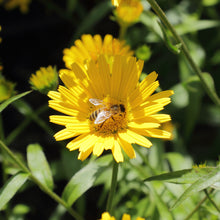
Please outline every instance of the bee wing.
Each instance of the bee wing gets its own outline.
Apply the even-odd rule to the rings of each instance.
[[[96,106],[101,105],[103,105],[103,100],[92,98],[91,99],[90,97],[89,102]]]
[[[109,118],[111,117],[111,115],[110,111],[104,111],[104,110],[100,112],[97,117],[95,121],[94,120],[94,124],[99,124],[103,122]]]

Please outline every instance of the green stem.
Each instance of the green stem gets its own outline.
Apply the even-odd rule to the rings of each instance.
[[[39,115],[47,110],[48,110],[48,106],[46,105],[39,107],[35,112],[32,110],[31,109],[30,113],[25,113],[26,117],[26,119],[16,128],[7,136],[5,143],[8,145],[26,128],[32,120],[34,121],[47,132],[51,135],[53,133],[49,126],[40,118],[39,119]],[[15,104],[13,105],[20,111],[18,106]],[[22,107],[25,108],[25,107],[26,106]]]
[[[2,173],[2,180],[3,184],[6,183],[8,176],[6,172],[5,173],[6,169],[6,163],[4,159],[5,157],[5,153],[3,149],[1,149],[2,162],[2,167],[1,165]],[[5,140],[4,129],[2,117],[2,115],[0,112],[0,140],[3,141]],[[7,206],[5,210],[5,219],[8,220],[9,218],[9,217],[11,210],[10,211],[10,206]]]
[[[197,205],[193,210],[184,220],[189,220],[194,214],[195,213],[197,212],[199,208],[207,199],[207,197],[208,199],[207,194]],[[209,194],[213,192],[214,190],[215,189],[211,189],[209,192]]]
[[[165,14],[155,0],[147,0],[160,19],[164,24],[171,32],[173,35],[173,36],[177,42],[182,44],[182,51],[184,55],[189,63],[192,69],[193,69],[200,79],[203,86],[207,93],[214,103],[218,106],[220,106],[220,100],[216,93],[213,91],[212,90],[206,82],[201,70],[200,69],[196,64],[192,58],[187,47],[181,37],[179,36],[174,28],[168,20]]]
[[[123,24],[118,24],[120,25],[119,34],[119,38],[120,40],[124,40],[125,36],[128,26]]]
[[[39,188],[47,194],[53,199],[60,204],[64,206],[71,216],[75,218],[73,219],[79,220],[83,220],[83,218],[75,211],[70,207],[69,206],[65,201],[52,191],[46,186],[39,181],[31,172],[21,160],[17,158],[9,148],[0,140],[0,146],[11,158],[20,168],[24,172],[29,174],[29,179],[33,181],[35,184],[39,186]]]
[[[112,175],[111,186],[107,202],[106,211],[108,211],[111,215],[112,210],[112,206],[114,194],[116,189],[117,181],[118,168],[119,164],[113,159],[113,166]]]
[[[219,213],[220,213],[220,209],[219,208],[216,204],[212,199],[206,189],[204,191],[207,197],[215,208],[216,208]]]
[[[61,17],[61,18],[66,20],[72,23],[72,24],[76,24],[76,23],[75,19],[73,19],[71,14],[68,13],[64,10],[57,4],[52,1],[38,0],[39,2],[45,6],[45,7],[54,12]]]
[[[9,156],[21,169],[23,171],[27,173],[30,173],[29,169],[25,166],[27,165],[24,165],[22,161],[14,155],[12,151],[0,140],[0,146]]]
[[[55,193],[49,189],[49,188],[44,185],[36,178],[31,174],[29,178],[36,184],[40,187],[39,188],[47,194],[53,199],[60,204],[64,206],[71,216],[75,218],[73,219],[79,220],[83,220],[83,218],[74,210],[70,207],[69,206],[64,200]]]

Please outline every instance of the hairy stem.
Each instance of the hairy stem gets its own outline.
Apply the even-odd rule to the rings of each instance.
[[[116,188],[117,182],[118,167],[119,165],[113,158],[113,166],[112,175],[111,186],[107,202],[106,211],[108,211],[111,215],[112,209],[113,199]]]
[[[182,39],[177,33],[173,26],[172,25],[168,20],[165,14],[155,0],[147,0],[160,19],[164,24],[171,32],[173,36],[177,42],[182,44],[182,52],[186,58],[191,67],[198,76],[200,79],[203,86],[207,93],[214,103],[218,106],[220,106],[220,100],[218,96],[209,86],[206,82],[201,70],[200,69],[196,64],[192,58],[187,47]]]
[[[29,179],[35,183],[39,188],[53,199],[60,204],[63,205],[72,217],[77,220],[83,220],[83,218],[74,210],[60,197],[55,193],[48,188],[48,187],[43,184],[36,178],[22,161],[14,155],[14,154],[0,139],[0,146],[4,152],[8,154],[15,163],[19,166],[22,171],[29,174]]]

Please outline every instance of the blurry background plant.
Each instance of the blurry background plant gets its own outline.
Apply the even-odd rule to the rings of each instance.
[[[167,112],[171,113],[173,121],[173,140],[164,142],[159,140],[152,140],[153,146],[150,150],[135,148],[138,157],[120,165],[117,192],[114,199],[115,218],[120,220],[123,213],[129,213],[134,219],[139,216],[152,219],[179,219],[190,218],[193,213],[192,219],[219,219],[220,196],[217,190],[220,186],[214,181],[219,181],[219,169],[216,163],[219,159],[220,133],[220,109],[210,99],[204,91],[199,79],[192,70],[181,53],[177,56],[178,49],[170,32],[158,24],[158,18],[153,11],[147,1],[140,1],[144,9],[137,21],[124,32],[123,37],[135,52],[136,56],[145,60],[144,71],[148,73],[154,70],[159,73],[160,84],[163,90],[173,89],[175,93]],[[69,48],[82,34],[101,35],[112,34],[116,39],[119,35],[119,25],[110,19],[113,15],[114,8],[108,0],[85,1],[69,0],[64,1],[38,0],[29,4],[29,13],[23,14],[16,8],[10,11],[0,6],[1,36],[4,41],[0,44],[1,50],[1,59],[4,67],[3,74],[7,80],[16,82],[16,90],[21,93],[30,89],[28,81],[31,73],[35,72],[41,66],[56,65],[57,69],[64,68],[62,57],[64,48]],[[77,152],[70,152],[63,147],[66,143],[56,143],[52,136],[60,127],[46,123],[53,110],[48,110],[47,103],[48,97],[34,91],[32,93],[14,102],[5,109],[1,108],[1,140],[13,150],[21,161],[25,161],[26,148],[28,144],[38,142],[43,148],[34,145],[28,147],[29,168],[33,170],[30,160],[30,155],[39,155],[42,159],[42,148],[50,165],[52,173],[48,171],[48,165],[40,165],[41,169],[47,170],[47,177],[42,177],[43,181],[49,178],[48,187],[59,195],[63,192],[62,198],[79,213],[87,219],[99,219],[105,209],[106,199],[110,185],[109,177],[111,173],[109,166],[111,159],[109,154],[93,162],[93,158],[83,163],[77,160]],[[219,0],[211,1],[207,0],[199,1],[181,0],[158,2],[175,28],[178,34],[182,36],[196,64],[205,72],[204,76],[211,86],[213,81],[219,95],[220,77],[219,73],[220,63],[220,29]],[[26,182],[28,176],[18,175],[15,180],[25,184],[0,214],[0,218],[7,216],[13,219],[72,219],[65,209],[54,201],[31,182]],[[12,174],[19,169],[3,151],[0,158],[3,172],[1,172],[1,187]],[[149,178],[162,173],[185,169],[171,178],[167,175]],[[206,161],[207,167],[191,168],[195,164],[204,163]],[[192,186],[184,196],[180,197],[184,190]],[[200,203],[199,212],[192,213]],[[81,185],[86,182],[80,190],[75,187]],[[177,182],[186,184],[174,184],[170,182]],[[211,191],[211,197],[206,195]],[[175,204],[174,209],[168,209]],[[205,192],[196,192],[203,189]],[[165,181],[152,181],[156,179]],[[66,185],[72,176],[70,183]],[[206,190],[209,186],[214,187]],[[212,200],[217,206],[213,205]]]

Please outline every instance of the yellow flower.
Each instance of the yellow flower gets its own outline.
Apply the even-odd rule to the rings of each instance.
[[[0,102],[2,102],[8,99],[15,93],[14,89],[15,87],[15,83],[13,83],[5,79],[4,77],[0,76]]]
[[[162,125],[162,129],[171,133],[171,136],[169,140],[173,140],[174,132],[174,128],[175,128],[171,121],[167,122]]]
[[[48,66],[47,68],[41,67],[40,70],[36,71],[36,74],[32,74],[30,78],[30,83],[32,87],[32,89],[36,90],[44,94],[46,94],[51,90],[55,90],[57,89],[58,81],[58,74],[55,67],[53,69],[52,66]]]
[[[121,26],[128,26],[137,21],[143,10],[143,7],[140,1],[141,0],[120,0],[122,1],[118,2],[118,6],[115,10],[115,15],[117,20]]]
[[[29,5],[31,2],[31,0],[11,0],[3,1],[5,0],[0,0],[0,4],[4,4],[5,9],[8,10],[13,10],[15,8],[19,7],[20,11],[23,13],[27,13],[29,9]]]
[[[115,218],[111,216],[110,215],[108,212],[104,212],[106,213],[103,213],[100,220],[115,220]]]
[[[153,144],[143,136],[169,139],[171,134],[160,129],[161,124],[171,120],[169,114],[155,114],[164,109],[164,106],[171,102],[169,96],[173,94],[172,90],[157,93],[153,95],[152,94],[159,85],[158,81],[155,81],[157,77],[156,72],[152,72],[139,84],[139,79],[143,66],[143,60],[136,61],[136,57],[114,56],[111,68],[104,56],[100,56],[96,64],[92,59],[88,66],[88,70],[81,68],[76,62],[72,66],[72,70],[60,70],[60,77],[66,87],[60,85],[57,92],[53,90],[47,94],[52,100],[48,101],[50,107],[65,114],[66,115],[56,115],[50,116],[50,121],[57,124],[65,126],[66,127],[55,135],[55,139],[58,141],[70,138],[75,138],[67,144],[67,148],[72,151],[78,149],[80,151],[78,159],[84,160],[92,153],[97,156],[100,156],[104,150],[111,150],[116,162],[121,162],[124,160],[121,147],[130,158],[135,158],[135,153],[131,144],[135,143],[148,148]]]
[[[64,49],[63,53],[64,53],[63,59],[67,68],[71,69],[71,65],[75,62],[87,68],[88,63],[92,60],[96,62],[98,58],[101,54],[105,55],[108,60],[108,62],[111,62],[112,57],[115,55],[124,55],[128,56],[133,55],[133,51],[131,51],[129,46],[124,44],[126,43],[115,38],[114,39],[112,35],[105,35],[104,39],[102,40],[101,36],[99,35],[92,36],[88,34],[89,35],[82,35],[81,40],[77,40],[75,41],[75,45],[68,49]]]
[[[118,7],[121,1],[121,0],[111,0],[113,6],[115,6]],[[123,1],[123,0],[122,0]]]
[[[108,212],[106,212],[102,214],[102,218],[99,220],[115,220],[115,218],[111,216],[110,215]],[[131,220],[131,219],[130,215],[126,214],[123,214],[122,219],[123,220]],[[135,219],[137,220],[146,220],[143,218],[138,217],[138,218]]]

